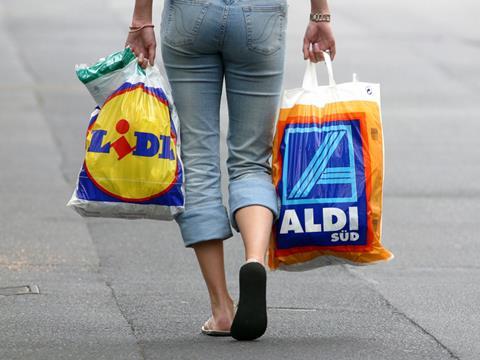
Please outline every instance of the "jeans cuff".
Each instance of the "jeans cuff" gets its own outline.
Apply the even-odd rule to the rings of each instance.
[[[230,225],[226,208],[222,205],[207,206],[197,207],[193,209],[187,209],[174,218],[179,226],[185,246],[190,247],[197,243],[210,240],[224,240],[233,236]]]
[[[279,216],[279,208],[277,196],[275,188],[269,177],[250,177],[232,181],[229,185],[229,197],[230,219],[233,228],[239,233],[239,229],[235,219],[235,211],[243,207],[251,205],[261,205],[268,208],[272,211],[275,223]]]

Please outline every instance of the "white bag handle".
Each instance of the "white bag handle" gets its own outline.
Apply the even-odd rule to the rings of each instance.
[[[318,83],[316,69],[316,64],[307,59],[307,64],[306,68],[303,82],[302,87],[308,90],[314,90],[318,87]],[[329,86],[335,86],[336,84],[335,79],[334,81],[332,62],[330,56],[328,52],[323,52],[324,59],[328,74],[329,82]]]

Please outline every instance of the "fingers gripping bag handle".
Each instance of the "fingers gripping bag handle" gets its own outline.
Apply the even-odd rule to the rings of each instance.
[[[131,50],[127,48],[122,51],[109,55],[91,66],[84,65],[77,67],[77,76],[86,86],[97,104],[96,111],[92,114],[87,127],[84,161],[79,174],[75,191],[67,205],[83,216],[124,218],[131,219],[148,219],[171,220],[184,210],[184,184],[183,165],[180,158],[179,123],[177,113],[168,86],[157,66],[150,66],[145,69],[141,68]]]
[[[316,64],[309,60],[308,59],[307,63],[302,85],[302,88],[308,90],[316,90],[319,86],[318,84],[316,68]],[[333,73],[333,68],[331,58],[328,52],[323,52],[324,60],[326,67],[328,75],[329,82],[329,86],[335,86],[336,84]]]
[[[381,245],[381,226],[383,182],[383,135],[381,121],[378,84],[361,83],[357,81],[337,84],[334,78],[332,62],[329,54],[324,52],[325,67],[328,75],[328,85],[318,86],[316,64],[307,60],[302,87],[285,91],[277,121],[272,153],[272,177],[279,201],[279,213],[273,226],[268,255],[268,263],[271,270],[303,271],[333,264],[369,265],[393,259],[393,254]]]

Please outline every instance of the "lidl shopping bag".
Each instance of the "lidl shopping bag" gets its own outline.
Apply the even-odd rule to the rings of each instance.
[[[184,192],[183,167],[180,157],[180,145],[178,129],[178,119],[169,88],[156,66],[143,70],[138,64],[132,51],[128,48],[120,52],[113,54],[91,66],[77,66],[77,76],[86,86],[98,105],[92,114],[87,128],[85,147],[85,158],[79,174],[76,189],[67,205],[72,207],[83,216],[130,218],[144,218],[170,220],[184,209]]]
[[[318,87],[314,63],[308,63],[302,88],[285,91],[276,129],[273,148],[273,181],[281,203],[279,219],[274,225],[269,250],[269,265],[271,269],[302,270],[338,263],[364,265],[392,259],[393,255],[381,245],[383,162],[383,140],[380,107],[380,85],[354,81],[335,85],[330,58],[325,53],[330,85]]]

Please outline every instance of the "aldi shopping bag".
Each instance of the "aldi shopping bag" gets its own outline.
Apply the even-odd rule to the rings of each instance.
[[[281,204],[279,219],[274,225],[269,250],[269,265],[270,269],[304,270],[337,263],[364,265],[392,259],[393,255],[381,245],[382,207],[382,191],[384,170],[383,141],[380,107],[380,85],[355,81],[336,85],[333,77],[332,66],[329,56],[324,54],[329,76],[329,86],[318,86],[315,64],[308,62],[302,88],[285,91],[274,138],[272,166],[274,184]]]
[[[101,60],[92,66],[78,66],[76,70],[78,78],[84,83],[98,105],[90,119],[86,135],[84,162],[78,177],[77,186],[67,206],[72,207],[83,216],[130,218],[144,218],[170,220],[184,209],[184,192],[183,167],[180,157],[180,143],[178,131],[178,119],[168,86],[155,65],[144,70],[139,66],[132,51],[128,48]]]

